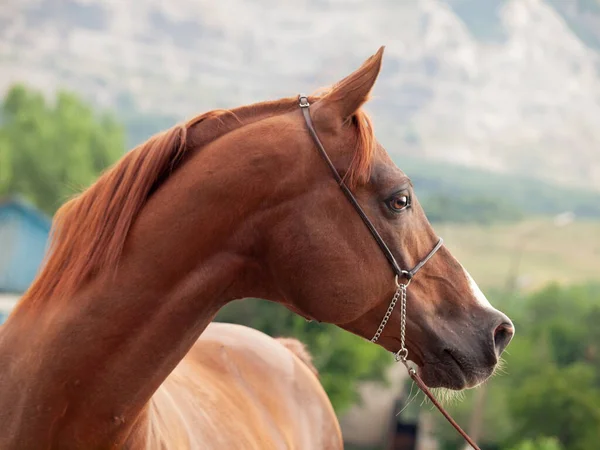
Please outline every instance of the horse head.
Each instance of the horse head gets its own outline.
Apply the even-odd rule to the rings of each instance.
[[[298,110],[285,119],[290,159],[280,176],[288,187],[286,200],[265,214],[262,226],[269,230],[262,249],[263,263],[277,292],[276,299],[305,317],[335,324],[355,334],[374,341],[390,351],[405,356],[417,364],[422,379],[431,387],[444,387],[458,390],[478,385],[493,373],[503,352],[514,334],[514,327],[509,318],[491,305],[469,274],[439,239],[420,204],[410,178],[396,166],[386,151],[374,136],[372,123],[361,108],[366,102],[380,71],[383,47],[358,69],[337,83],[322,96],[301,98]],[[356,208],[340,189],[340,184],[346,184],[368,219],[362,220]],[[321,144],[340,177],[337,181],[318,150]],[[406,289],[406,323],[402,324],[402,289]],[[379,245],[368,227],[369,222],[385,244]],[[301,108],[310,105],[310,119],[302,118]],[[419,270],[414,275],[406,271],[416,266]],[[310,137],[309,128],[316,130],[317,137]],[[385,246],[391,254],[386,260]],[[397,263],[404,271],[394,270]],[[312,123],[306,128],[305,119]]]

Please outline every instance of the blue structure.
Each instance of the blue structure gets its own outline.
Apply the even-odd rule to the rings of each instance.
[[[11,294],[19,296],[28,288],[36,275],[45,255],[51,224],[51,219],[24,200],[18,197],[0,198],[0,294]],[[0,310],[0,323],[4,321],[2,315],[8,312]]]

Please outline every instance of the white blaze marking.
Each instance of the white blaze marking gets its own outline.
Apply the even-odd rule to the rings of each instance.
[[[466,276],[473,295],[479,303],[483,306],[491,309],[495,309],[490,303],[471,276],[465,268],[463,267]]]

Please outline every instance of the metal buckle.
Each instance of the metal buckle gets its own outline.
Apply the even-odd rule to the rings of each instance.
[[[394,355],[396,362],[401,362],[399,361],[405,362],[407,361],[408,355],[408,349],[404,347],[405,348],[402,348],[396,353]]]
[[[308,100],[308,96],[307,96],[304,94],[300,94],[298,98],[299,102],[299,106],[302,108],[307,108],[311,105],[310,104]]]

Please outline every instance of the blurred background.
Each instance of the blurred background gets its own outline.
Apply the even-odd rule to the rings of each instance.
[[[90,185],[101,171],[156,132],[208,110],[310,92],[334,82],[356,68],[381,45],[386,45],[383,69],[367,111],[372,115],[377,135],[400,168],[410,176],[432,224],[493,302],[513,318],[518,332],[507,352],[505,369],[484,386],[449,404],[452,415],[488,450],[580,450],[600,447],[600,0],[305,0],[289,1],[195,0],[2,0],[0,10],[0,323],[30,284],[43,257],[53,212],[72,194]],[[274,335],[296,336],[308,344],[341,421],[347,450],[464,449],[464,445],[420,394],[410,403],[411,384],[391,356],[374,345],[328,325],[308,323],[279,306],[251,298],[226,307],[216,319],[246,324]]]

